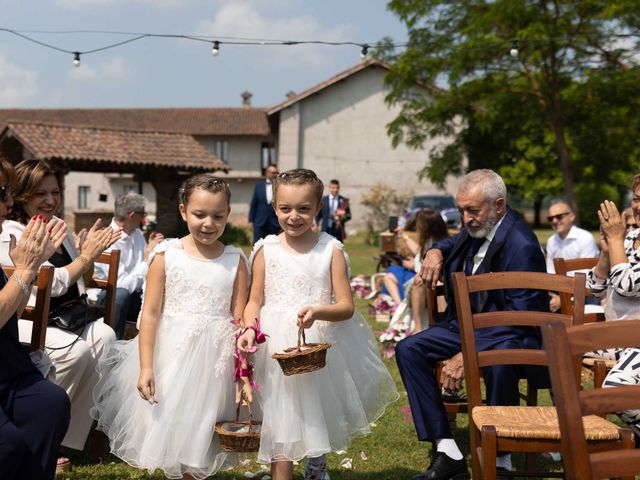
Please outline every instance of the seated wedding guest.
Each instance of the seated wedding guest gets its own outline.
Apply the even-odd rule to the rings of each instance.
[[[423,209],[417,212],[413,221],[407,224],[408,230],[415,229],[415,235],[404,230],[398,230],[398,236],[412,255],[406,258],[402,265],[389,267],[383,279],[384,287],[383,293],[387,291],[394,301],[398,305],[405,295],[405,290],[409,292],[412,319],[414,323],[414,331],[422,331],[422,319],[426,306],[426,291],[423,280],[415,274],[420,271],[422,257],[433,243],[448,237],[447,227],[439,212],[432,209]]]
[[[149,254],[157,244],[163,240],[164,236],[158,232],[152,233],[148,245],[140,228],[146,216],[145,206],[146,198],[136,192],[128,192],[118,196],[115,201],[113,218],[110,226],[115,231],[121,231],[120,239],[106,251],[119,250],[120,254],[115,304],[115,316],[114,320],[116,337],[121,340],[124,336],[125,322],[136,322],[140,311],[142,288],[147,272],[147,261]],[[102,290],[98,297],[98,304],[104,304],[106,300],[106,291]]]
[[[381,292],[389,295],[397,305],[405,298],[405,292],[403,286],[407,286],[409,282],[420,269],[422,256],[431,246],[435,242],[448,236],[446,225],[439,213],[431,209],[422,209],[417,212],[414,218],[408,221],[404,228],[398,228],[395,232],[397,236],[396,244],[397,252],[403,259],[402,265],[393,265],[387,268],[383,281],[383,288]]]
[[[622,218],[615,204],[607,199],[600,206],[598,213],[600,224],[600,246],[602,253],[599,258],[598,264],[590,271],[587,277],[587,286],[596,297],[605,299],[604,312],[606,320],[613,320],[636,319],[640,318],[640,228],[628,232]],[[640,173],[631,178],[631,188],[633,193],[631,208],[636,216],[640,215]],[[589,353],[584,356],[619,359],[622,349],[609,349]]]
[[[56,381],[67,393],[71,402],[71,419],[68,431],[63,441],[63,446],[82,451],[93,421],[88,412],[93,403],[92,391],[98,380],[96,369],[97,361],[106,345],[115,339],[114,331],[101,318],[95,319],[95,307],[89,308],[85,299],[85,280],[91,278],[95,260],[102,252],[119,238],[120,233],[108,228],[101,228],[99,219],[88,232],[79,253],[76,249],[72,234],[68,230],[62,244],[44,264],[55,266],[50,307],[50,324],[46,333],[46,350],[56,369]],[[20,240],[31,217],[39,216],[47,221],[53,220],[62,202],[63,174],[54,170],[50,164],[44,161],[32,159],[20,162],[16,167],[16,187],[13,197],[14,203],[9,216],[10,220],[4,221],[0,241],[0,263],[9,265],[13,263],[10,256],[10,235]],[[51,326],[53,320],[59,326],[61,319],[71,319],[71,314],[79,311],[83,314],[72,316],[81,324],[72,330]],[[31,322],[20,322],[20,339],[29,339],[31,334]],[[31,293],[29,304],[35,304],[35,287]],[[62,458],[59,465],[68,465],[68,459]]]
[[[638,221],[631,207],[629,207],[622,212],[622,216],[625,227],[627,233],[638,228]]]
[[[549,207],[547,219],[555,233],[548,239],[546,247],[546,266],[548,273],[555,273],[554,262],[554,258],[566,258],[564,259],[598,257],[599,251],[594,238],[591,232],[580,228],[575,225],[575,215],[571,207],[565,202],[556,202]],[[558,311],[560,308],[560,297],[556,294],[551,294],[550,303],[550,307],[552,311]]]
[[[26,349],[19,343],[18,328],[18,317],[26,305],[29,294],[29,286],[33,283],[39,267],[57,248],[65,237],[65,226],[63,222],[48,223],[34,216],[29,221],[22,237],[18,242],[12,238],[10,255],[15,268],[13,275],[7,279],[6,275],[0,270],[0,476],[3,480],[42,479],[54,479],[58,451],[69,424],[69,399],[63,389],[45,379],[31,361]],[[7,161],[0,157],[0,221],[6,219],[12,203],[10,183],[13,179],[13,169]]]
[[[537,237],[526,223],[507,207],[507,190],[502,178],[495,172],[484,169],[470,172],[461,181],[456,197],[456,203],[462,214],[464,229],[458,234],[435,243],[425,254],[420,274],[427,288],[434,288],[443,273],[447,306],[444,318],[433,327],[414,334],[400,341],[396,347],[396,359],[408,396],[414,423],[419,441],[435,441],[435,451],[428,469],[424,473],[414,476],[414,480],[454,479],[469,479],[467,463],[451,432],[435,371],[436,363],[450,358],[441,375],[442,387],[450,391],[459,391],[465,374],[451,276],[452,272],[463,271],[468,275],[492,272],[514,271],[545,272],[545,262]],[[484,298],[472,303],[472,312],[514,310],[548,311],[548,295],[544,292],[521,289],[494,290]],[[513,348],[541,348],[541,339],[537,330],[520,327],[493,327],[476,330],[476,343],[479,351]],[[512,365],[500,365],[483,369],[488,405],[519,405],[518,368]],[[496,459],[497,467],[511,470],[511,458],[503,452]]]

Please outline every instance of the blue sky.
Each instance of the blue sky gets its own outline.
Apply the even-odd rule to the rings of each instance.
[[[82,57],[82,67],[73,68],[72,56],[38,46],[4,32],[0,32],[0,108],[131,107],[207,107],[240,106],[240,93],[247,90],[253,93],[252,105],[270,106],[283,100],[287,91],[300,91],[360,61],[358,47],[298,46],[240,46],[222,45],[219,56],[212,57],[210,44],[173,39],[144,39],[128,45]],[[398,42],[406,40],[405,28],[387,8],[385,0],[39,0],[0,0],[1,16],[0,27],[23,31],[101,30],[305,40],[373,42],[389,35]],[[25,33],[40,40],[70,50],[88,50],[129,38],[113,35]]]

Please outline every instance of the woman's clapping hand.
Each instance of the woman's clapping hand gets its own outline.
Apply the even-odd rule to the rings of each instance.
[[[626,234],[626,226],[623,221],[622,217],[614,203],[606,199],[604,202],[600,204],[600,208],[597,213],[600,221],[600,229],[606,238],[606,242],[610,242],[612,239],[623,240]]]
[[[48,223],[40,216],[32,218],[27,225],[20,241],[16,241],[15,236],[11,235],[9,246],[9,254],[16,268],[31,271],[35,273],[43,262],[49,259],[62,243],[66,234],[66,224],[60,220],[54,220]]]
[[[121,235],[121,229],[115,230],[109,227],[105,228],[100,228],[102,224],[101,219],[98,219],[88,231],[86,237],[82,243],[81,251],[80,253],[92,261],[96,260],[102,252],[119,240]]]

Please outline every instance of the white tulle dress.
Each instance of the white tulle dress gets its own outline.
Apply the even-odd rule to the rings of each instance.
[[[191,257],[185,252],[179,239],[170,239],[157,246],[153,254],[165,252],[165,276],[164,303],[157,331],[154,359],[157,404],[151,405],[140,397],[136,388],[140,368],[138,339],[116,342],[99,363],[100,381],[93,394],[96,404],[91,413],[110,440],[111,452],[133,466],[150,470],[161,469],[168,478],[180,479],[185,472],[201,480],[221,469],[233,466],[238,460],[237,456],[222,451],[214,431],[215,422],[235,418],[235,387],[233,380],[235,334],[230,309],[233,287],[240,258],[244,256],[240,249],[228,245],[221,256],[212,260]]]
[[[328,342],[333,345],[327,350],[327,366],[315,372],[286,376],[271,355],[297,344],[297,312],[302,306],[332,303],[331,262],[334,245],[343,250],[343,245],[328,234],[322,233],[317,244],[308,253],[298,254],[285,248],[276,235],[270,235],[255,245],[254,253],[263,248],[265,267],[265,301],[260,313],[261,329],[269,335],[266,343],[260,346],[255,358],[256,380],[260,387],[257,398],[263,411],[262,435],[258,459],[262,464],[278,460],[299,460],[305,457],[316,457],[329,452],[346,449],[354,436],[370,434],[370,424],[382,415],[386,406],[399,397],[393,380],[380,359],[379,347],[365,319],[358,312],[349,320],[339,322],[317,321],[306,332],[307,342]]]

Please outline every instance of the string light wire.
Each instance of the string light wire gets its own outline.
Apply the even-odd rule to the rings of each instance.
[[[74,56],[74,64],[79,61],[79,56],[101,52],[145,39],[156,38],[181,39],[206,43],[213,45],[212,52],[214,56],[218,55],[221,45],[258,46],[283,46],[304,45],[353,46],[360,48],[361,57],[366,57],[372,44],[376,46],[376,42],[335,41],[315,40],[290,40],[203,35],[194,35],[159,33],[149,33],[103,30],[17,30],[0,26],[0,31],[16,36],[37,45]],[[33,34],[76,35],[82,34],[103,35],[123,35],[132,37],[124,40],[88,50],[69,50],[50,43],[39,40],[31,36]],[[482,47],[469,47],[469,49],[511,47],[507,51],[515,58],[524,44],[554,41],[558,42],[569,41],[571,37],[556,37],[552,38],[539,38],[492,40]],[[386,42],[382,44],[385,48],[405,48],[409,46],[410,42]],[[632,33],[615,33],[608,35],[603,35],[599,38],[630,38],[639,36]],[[468,47],[453,45],[453,49],[463,49]]]

